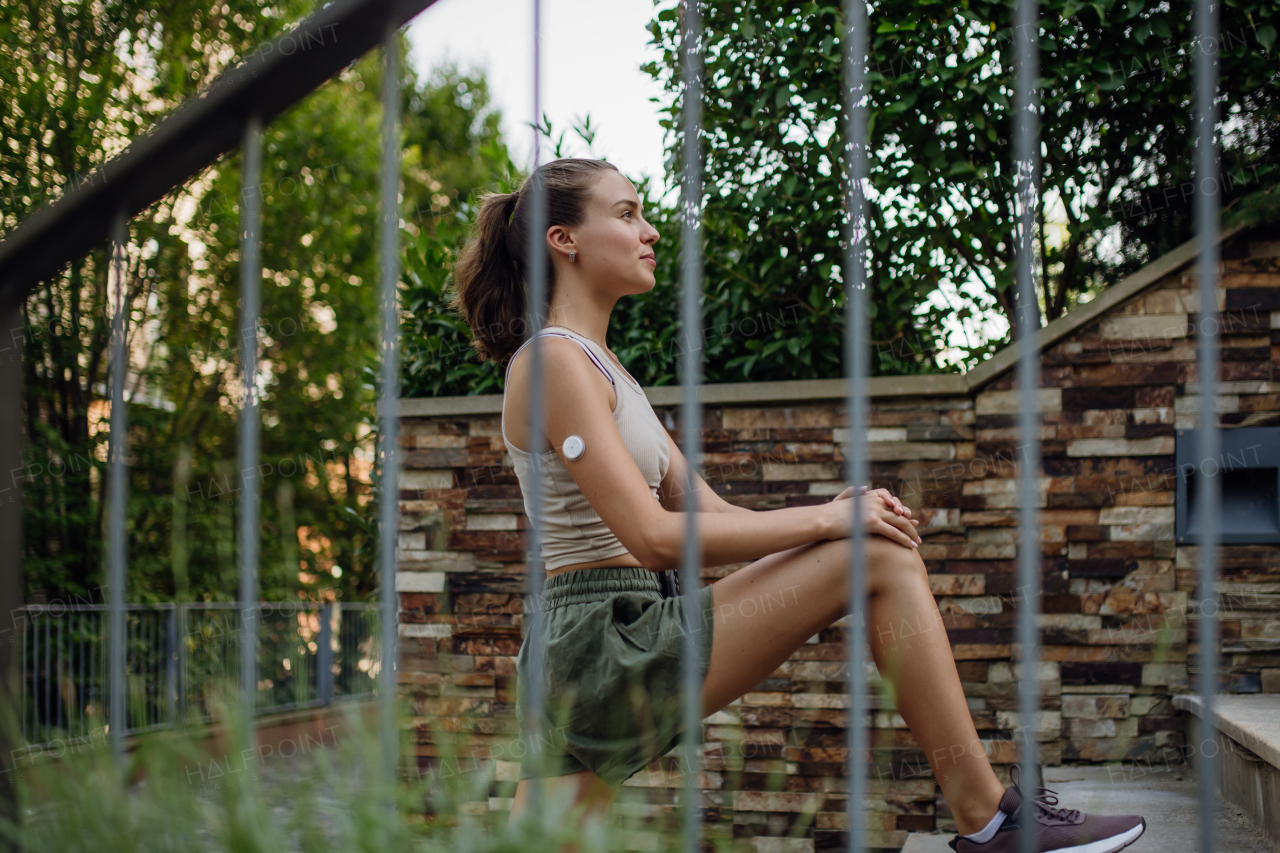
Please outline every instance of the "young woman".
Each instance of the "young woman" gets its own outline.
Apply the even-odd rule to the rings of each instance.
[[[548,702],[541,739],[523,764],[512,816],[528,807],[530,778],[537,772],[551,793],[568,790],[588,813],[604,814],[621,783],[680,740],[680,658],[685,630],[678,597],[665,595],[659,574],[679,567],[685,523],[683,494],[688,462],[657,419],[640,387],[606,346],[610,314],[619,299],[653,289],[657,231],[646,221],[634,186],[608,162],[564,158],[544,165],[515,193],[490,195],[483,200],[476,235],[455,264],[456,299],[481,355],[507,366],[502,431],[527,502],[533,491],[528,421],[531,368],[524,337],[526,253],[533,181],[541,182],[547,205],[548,324],[541,334],[545,420],[543,556],[547,571],[540,624]],[[1023,832],[1037,832],[1039,851],[1110,853],[1132,843],[1146,827],[1141,817],[1091,817],[1001,784],[984,755],[917,547],[921,540],[910,510],[886,490],[842,494],[827,504],[757,512],[730,505],[698,478],[696,508],[703,563],[710,566],[753,561],[702,591],[701,706],[706,717],[755,688],[812,636],[848,612],[849,500],[857,500],[865,522],[870,644],[876,664],[892,682],[897,708],[924,752],[957,822],[956,851],[1019,851]],[[524,725],[529,643],[518,656],[518,712]],[[903,623],[929,626],[905,640],[893,628]]]

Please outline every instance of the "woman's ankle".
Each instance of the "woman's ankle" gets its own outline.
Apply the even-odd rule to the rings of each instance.
[[[952,815],[956,822],[958,835],[969,835],[979,832],[989,824],[999,810],[999,804],[1004,792],[1002,787],[998,792],[987,791],[982,795],[965,797],[962,801],[951,805]]]

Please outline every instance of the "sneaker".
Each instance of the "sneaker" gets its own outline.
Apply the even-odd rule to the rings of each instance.
[[[1078,810],[1058,807],[1057,793],[1040,787],[1028,810],[1023,808],[1026,804],[1015,775],[1013,785],[1007,788],[999,804],[999,810],[1007,815],[994,837],[985,843],[979,843],[959,834],[948,843],[956,853],[1021,853],[1024,830],[1034,829],[1037,833],[1036,850],[1040,853],[1116,853],[1136,841],[1145,832],[1145,820],[1139,816],[1106,816],[1088,815]]]

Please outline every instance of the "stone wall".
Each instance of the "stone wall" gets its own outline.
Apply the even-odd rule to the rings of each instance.
[[[1037,724],[1044,762],[1178,763],[1186,738],[1169,696],[1187,690],[1196,623],[1195,549],[1176,545],[1174,529],[1175,431],[1195,425],[1195,296],[1191,270],[1182,265],[1049,345],[1043,352],[1041,520],[1043,658],[1037,668],[1044,700]],[[515,475],[506,465],[495,401],[472,398],[448,412],[403,420],[406,467],[400,486],[401,683],[414,708],[418,762],[424,773],[479,779],[472,812],[502,811],[515,778],[514,657],[519,647],[525,518]],[[894,490],[921,515],[924,557],[978,731],[999,773],[1017,759],[1012,734],[1018,723],[1013,647],[1018,601],[1015,578],[1018,458],[1014,374],[1006,370],[970,392],[913,394],[908,379],[874,399],[870,440],[873,484]],[[811,850],[843,845],[846,687],[843,626],[823,630],[751,694],[706,721],[705,817],[709,834],[758,839],[749,850]],[[822,502],[840,490],[845,421],[838,389],[823,399],[708,406],[704,414],[705,478],[731,502],[760,510]],[[1224,427],[1280,425],[1280,243],[1254,235],[1223,246],[1220,422]],[[1280,691],[1280,545],[1222,547],[1222,620],[1225,687],[1238,692]],[[908,831],[953,828],[925,760],[899,716],[880,697],[871,724],[874,847],[900,848]],[[660,762],[627,783],[619,802],[648,821],[671,821],[679,778]],[[465,759],[441,761],[443,733],[465,733]],[[677,408],[660,405],[659,416],[677,433]],[[702,572],[708,583],[736,569],[722,567]]]

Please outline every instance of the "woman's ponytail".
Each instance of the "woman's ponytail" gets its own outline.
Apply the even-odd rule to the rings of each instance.
[[[552,161],[539,168],[517,192],[489,194],[482,199],[475,231],[452,268],[455,288],[453,303],[472,330],[473,344],[482,358],[504,363],[522,346],[527,330],[526,254],[528,250],[527,221],[534,181],[541,185],[547,209],[547,227],[577,225],[582,222],[593,185],[604,170],[616,167],[602,161],[575,158]],[[547,264],[548,300],[554,288],[554,270],[548,251]]]
[[[526,304],[523,265],[509,250],[509,224],[519,200],[518,191],[510,194],[491,194],[483,198],[473,238],[460,254],[453,271],[455,290],[454,304],[472,330],[473,344],[482,358],[503,362],[521,345],[524,335]]]

